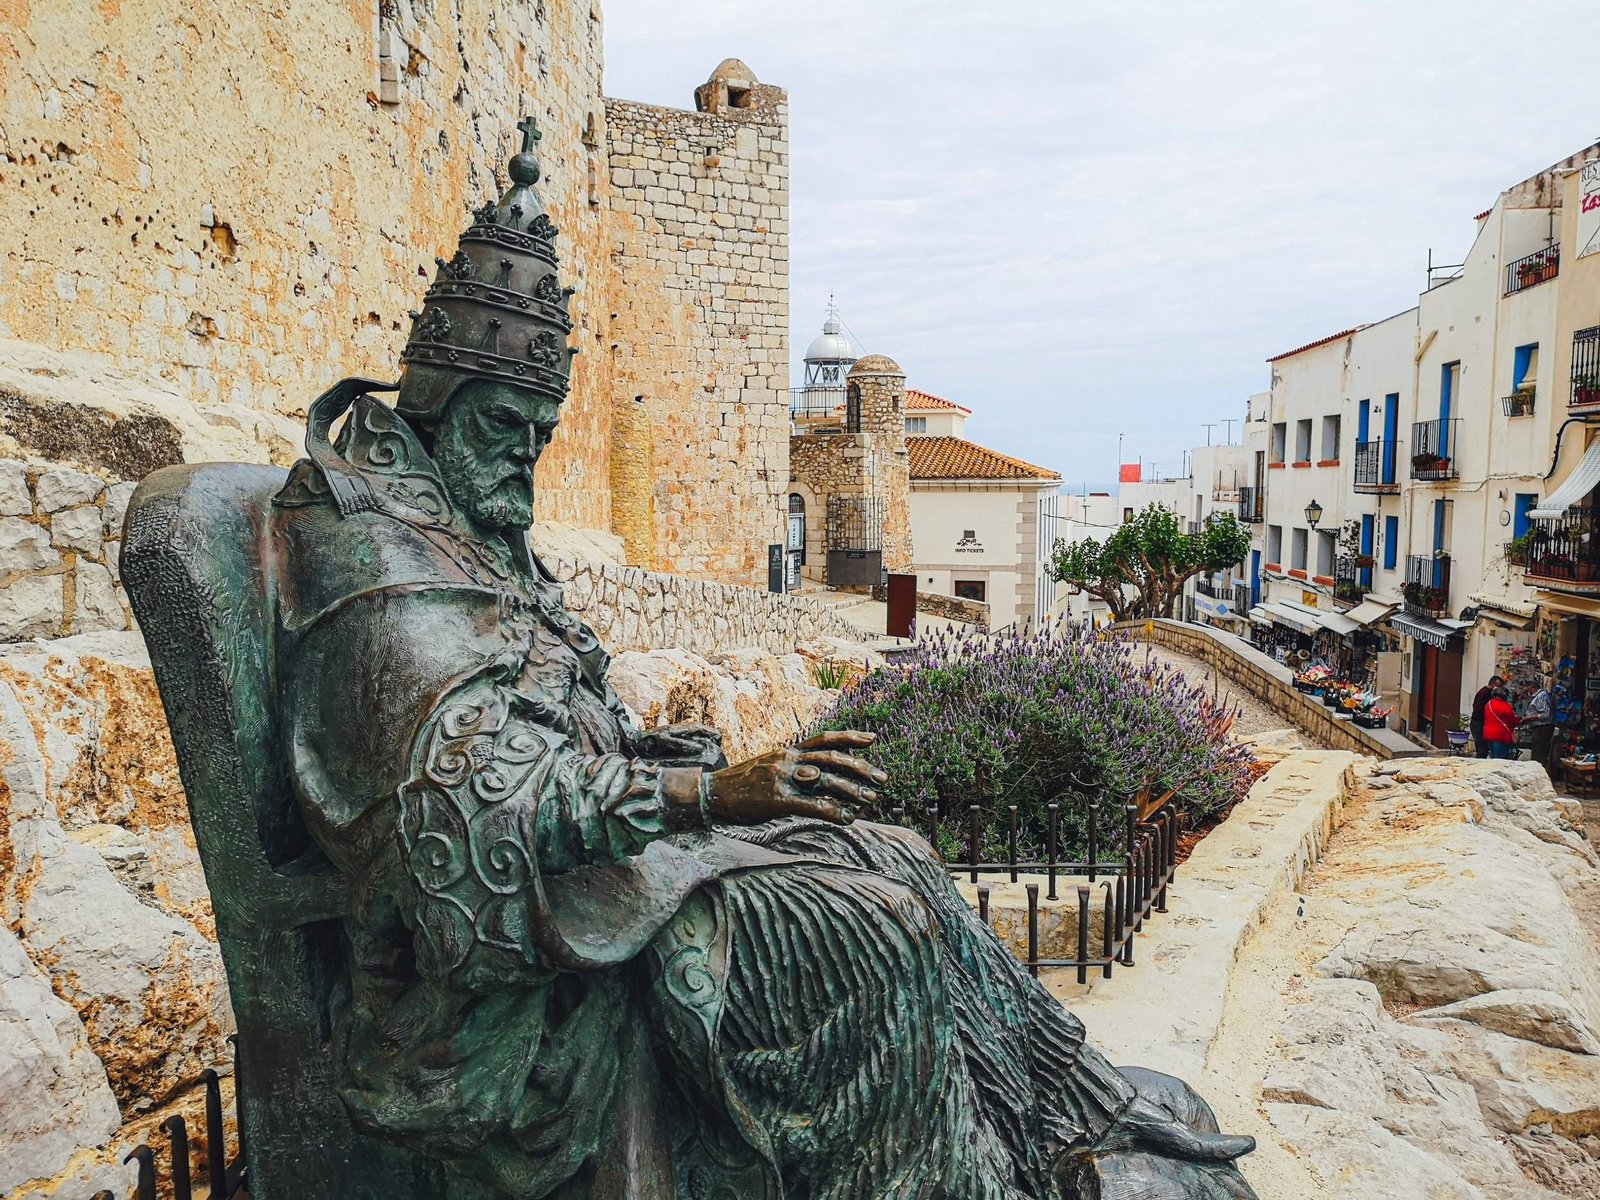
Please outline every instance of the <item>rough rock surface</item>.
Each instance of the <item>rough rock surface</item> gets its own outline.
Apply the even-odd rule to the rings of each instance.
[[[56,1177],[63,1196],[88,1196],[100,1185],[81,1188],[82,1173],[114,1160],[106,1147],[122,1123],[183,1096],[207,1066],[224,1066],[232,1018],[206,894],[160,704],[138,635],[123,632],[0,647],[0,894],[1,1028],[9,1002],[32,1035],[23,1060],[54,1071],[56,1082],[5,1088],[0,1136],[16,1133],[24,1145],[0,1155],[0,1172],[21,1171],[9,1182],[0,1174],[0,1193],[23,1195],[22,1181]]]
[[[1531,764],[1430,759],[1384,766],[1358,785],[1324,860],[1304,883],[1295,909],[1270,923],[1266,936],[1292,940],[1299,965],[1288,972],[1277,1035],[1258,1097],[1273,1136],[1319,1179],[1318,1198],[1441,1197],[1463,1200],[1545,1200],[1600,1196],[1600,957],[1596,855],[1575,829],[1577,806],[1557,799],[1543,771]]]
[[[844,656],[834,645],[822,644],[806,647],[807,652],[776,656],[760,650],[733,650],[708,659],[688,650],[625,651],[614,659],[610,676],[613,687],[644,728],[679,722],[700,722],[722,730],[725,754],[732,763],[793,743],[837,693],[816,686],[813,663]],[[854,647],[856,663],[864,651]]]

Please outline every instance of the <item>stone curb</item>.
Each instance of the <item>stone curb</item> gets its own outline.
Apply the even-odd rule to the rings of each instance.
[[[1224,823],[1201,842],[1175,878],[1165,914],[1152,914],[1135,944],[1135,966],[1118,968],[1111,979],[1095,978],[1080,988],[1072,971],[1045,972],[1045,985],[1087,1024],[1092,1041],[1115,1063],[1145,1066],[1192,1080],[1200,1079],[1225,1010],[1231,971],[1245,942],[1275,899],[1293,892],[1320,857],[1341,818],[1359,758],[1350,752],[1330,750],[1293,753],[1271,768]]]

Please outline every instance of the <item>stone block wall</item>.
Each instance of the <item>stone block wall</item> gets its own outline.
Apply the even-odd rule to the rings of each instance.
[[[766,545],[783,540],[788,473],[788,155],[786,98],[783,90],[756,83],[742,64],[727,63],[697,97],[710,110],[693,112],[609,99],[605,111],[612,209],[609,355],[613,360],[612,521],[632,560],[649,568],[741,583],[764,580]]]
[[[132,0],[88,7],[38,3],[8,10],[0,50],[0,224],[13,233],[0,248],[0,337],[59,351],[81,351],[186,405],[238,424],[262,417],[252,457],[287,462],[299,437],[294,425],[317,394],[343,375],[393,378],[409,319],[434,271],[434,255],[451,251],[472,207],[499,189],[495,173],[516,145],[515,121],[529,109],[543,127],[544,196],[557,224],[581,347],[573,393],[551,452],[566,479],[539,495],[542,517],[604,528],[609,518],[610,386],[600,330],[605,321],[602,60],[599,5],[389,2],[363,5],[317,0],[274,6],[239,0]],[[380,87],[380,56],[391,78]]]
[[[646,571],[639,568],[556,560],[545,563],[563,584],[566,607],[590,624],[602,645],[613,653],[664,648],[711,656],[737,649],[753,648],[780,655],[791,653],[804,644],[832,640],[859,644],[867,635],[822,604],[797,595],[769,593],[757,589]]]
[[[0,643],[130,628],[129,610],[117,576],[122,520],[135,484],[49,463],[0,460]]]
[[[915,595],[915,606],[918,614],[940,617],[973,626],[978,630],[988,631],[990,624],[990,608],[987,603],[918,590]]]

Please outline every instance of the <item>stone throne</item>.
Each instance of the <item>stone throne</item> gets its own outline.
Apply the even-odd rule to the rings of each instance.
[[[252,1083],[242,1094],[240,1135],[251,1199],[433,1200],[446,1194],[438,1164],[355,1130],[333,1086],[328,1049],[330,1000],[345,983],[340,917],[346,907],[342,883],[313,845],[290,792],[271,695],[272,577],[266,515],[286,476],[282,470],[237,464],[170,467],[148,476],[131,500],[122,540],[121,575],[146,641],[169,722],[239,1027],[238,1071]]]

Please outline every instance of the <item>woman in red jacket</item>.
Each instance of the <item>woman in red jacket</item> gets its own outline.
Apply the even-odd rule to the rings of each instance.
[[[1489,757],[1493,759],[1513,759],[1517,755],[1513,747],[1514,733],[1518,721],[1504,688],[1496,688],[1485,708],[1484,721],[1484,736],[1489,745]]]

